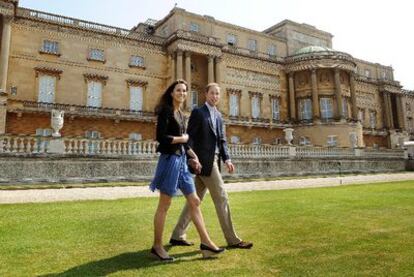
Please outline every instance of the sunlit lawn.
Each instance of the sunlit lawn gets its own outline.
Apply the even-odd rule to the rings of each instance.
[[[197,249],[198,240],[193,226],[189,233],[190,240],[197,242],[194,247],[175,247],[170,249],[170,254],[178,258],[176,262],[167,264],[156,261],[148,255],[152,240],[152,221],[157,202],[156,198],[142,198],[112,201],[93,201],[37,204],[0,205],[0,276],[102,276],[106,275],[125,276],[270,276],[414,276],[414,182],[406,182],[311,189],[230,193],[230,202],[236,229],[242,238],[253,241],[255,245],[252,250],[229,250],[217,259],[203,261]],[[208,195],[202,207],[211,237],[220,245],[225,245],[211,200]],[[165,235],[166,242],[185,200],[180,197],[174,199],[168,218]]]

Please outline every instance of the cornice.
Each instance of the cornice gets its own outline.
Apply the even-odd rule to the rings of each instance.
[[[306,70],[311,70],[325,68],[339,69],[351,72],[354,72],[355,68],[355,64],[353,62],[346,60],[335,59],[327,58],[321,58],[323,59],[303,60],[299,61],[290,63],[291,64],[286,64],[285,69],[286,69],[286,73],[294,72]]]

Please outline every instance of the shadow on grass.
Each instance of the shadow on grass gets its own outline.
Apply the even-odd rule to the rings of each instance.
[[[153,257],[150,253],[150,248],[136,252],[129,252],[108,258],[90,262],[71,268],[59,273],[52,273],[43,275],[39,275],[39,277],[49,277],[72,276],[106,276],[119,271],[134,270],[168,264],[168,262],[162,262]],[[189,252],[172,255],[175,259],[172,263],[174,264],[202,259],[199,251],[192,251]]]

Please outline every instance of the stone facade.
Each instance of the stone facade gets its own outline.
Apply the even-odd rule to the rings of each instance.
[[[148,140],[154,139],[156,119],[153,112],[160,95],[172,80],[185,77],[190,86],[187,110],[204,102],[204,88],[208,82],[218,82],[222,88],[222,99],[219,107],[226,122],[228,140],[240,143],[283,143],[283,128],[294,128],[295,144],[303,143],[318,146],[330,146],[350,147],[355,136],[358,147],[398,147],[400,141],[407,140],[414,134],[414,92],[403,90],[400,84],[393,79],[393,68],[357,59],[346,53],[332,50],[332,35],[315,27],[286,20],[260,32],[219,21],[210,16],[200,16],[175,7],[165,18],[155,22],[147,21],[129,30],[26,9],[18,6],[18,1],[0,0],[0,32],[1,44],[0,67],[0,134],[33,135],[50,128],[50,113],[52,109],[65,110],[65,123],[61,132],[64,137],[82,137],[95,131],[101,138],[126,138],[138,133],[141,139]]]

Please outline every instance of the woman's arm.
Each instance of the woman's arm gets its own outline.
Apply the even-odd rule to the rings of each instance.
[[[157,120],[157,124],[156,133],[157,141],[162,144],[180,144],[187,143],[188,139],[188,135],[184,134],[180,136],[174,136],[170,135],[167,133],[168,129],[168,124],[170,124],[169,119],[169,112],[166,110],[162,110],[158,115]]]

